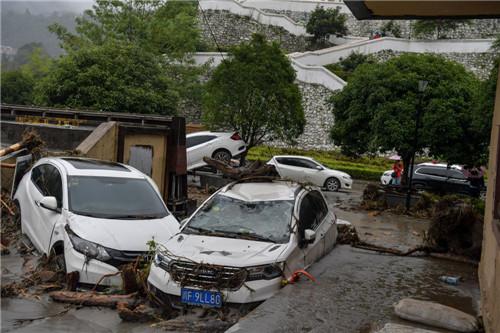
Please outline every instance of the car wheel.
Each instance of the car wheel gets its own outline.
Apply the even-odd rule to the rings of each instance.
[[[220,150],[216,150],[211,157],[217,160],[225,162],[229,162],[230,161],[232,156],[230,152],[224,149],[218,149]]]
[[[58,250],[55,245],[51,250],[49,258],[49,263],[54,267],[55,271],[62,272],[66,273],[66,268],[64,252],[64,247],[58,247]]]
[[[329,191],[333,191],[331,192],[337,191],[339,190],[341,186],[340,182],[337,178],[331,177],[332,178],[328,178],[325,182],[325,188]]]

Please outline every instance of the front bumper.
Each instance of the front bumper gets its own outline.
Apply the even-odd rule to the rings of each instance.
[[[67,273],[75,271],[79,272],[79,283],[88,284],[95,284],[100,280],[103,275],[117,273],[118,269],[113,266],[97,260],[92,259],[86,263],[86,259],[84,255],[78,252],[74,249],[69,241],[68,241],[64,251],[65,257],[66,269]],[[100,285],[122,287],[122,281],[121,277],[118,273],[117,275],[104,278],[100,283]]]
[[[250,303],[262,301],[268,299],[280,290],[282,277],[269,280],[246,281],[238,290],[220,290],[223,296],[223,303]],[[167,295],[178,297],[181,297],[181,286],[171,278],[169,273],[163,269],[153,264],[148,277],[148,283],[156,289]],[[201,289],[196,287],[185,286],[192,289]]]
[[[352,178],[347,179],[342,177],[340,183],[341,181],[341,188],[346,189],[351,189],[352,187],[353,182]]]

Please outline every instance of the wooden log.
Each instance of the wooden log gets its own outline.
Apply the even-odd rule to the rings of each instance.
[[[59,291],[55,291],[48,294],[54,300],[60,302],[80,305],[93,306],[99,306],[115,308],[118,302],[126,303],[131,306],[136,302],[136,293],[125,295],[105,295],[88,292]]]
[[[123,282],[122,287],[126,294],[127,293],[131,293],[135,292],[139,290],[139,286],[137,282],[137,271],[134,267],[134,265],[129,265],[122,266],[121,272],[122,280]]]
[[[10,163],[0,163],[0,167],[3,168],[9,168],[14,169],[16,166],[16,164]]]
[[[221,172],[226,176],[232,179],[238,180],[243,178],[261,176],[276,176],[277,174],[274,166],[265,164],[259,161],[253,162],[247,166],[238,168],[232,167],[222,161],[207,157],[203,157],[203,161]]]
[[[146,322],[154,320],[156,317],[155,311],[151,308],[143,304],[139,305],[133,309],[129,308],[128,303],[124,302],[119,302],[116,307],[119,315],[121,319],[125,321],[136,322]]]
[[[74,271],[67,274],[66,275],[66,289],[69,291],[75,291],[79,280],[79,273],[78,271]]]
[[[23,148],[24,148],[24,146],[23,142],[19,142],[0,150],[0,157],[7,155],[11,153],[19,150]]]

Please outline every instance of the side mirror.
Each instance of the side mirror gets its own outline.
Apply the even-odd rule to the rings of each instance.
[[[40,206],[46,209],[57,212],[61,212],[60,211],[58,207],[57,199],[55,197],[51,196],[45,196],[47,197],[43,197],[40,202]]]
[[[318,165],[317,164],[316,169],[319,171],[323,170],[323,167],[322,167]]]
[[[304,239],[308,242],[306,243],[310,243],[314,242],[316,236],[315,231],[310,229],[306,229],[304,232]]]

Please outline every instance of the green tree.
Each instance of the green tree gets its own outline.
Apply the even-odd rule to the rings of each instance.
[[[193,64],[189,54],[194,51],[199,44],[199,31],[197,27],[196,6],[194,2],[155,0],[148,1],[136,0],[97,0],[92,9],[85,11],[84,15],[76,19],[76,33],[69,32],[64,26],[57,24],[50,25],[49,29],[57,35],[67,53],[55,65],[50,75],[38,85],[35,94],[36,101],[49,105],[63,105],[75,107],[90,107],[108,111],[174,114],[179,98],[194,98],[200,95],[200,84],[198,78],[201,70]]]
[[[60,59],[50,72],[35,89],[35,103],[45,105],[76,107],[74,108],[86,107],[104,111],[170,114],[174,114],[178,98],[178,93],[173,87],[174,83],[165,73],[162,57],[145,51],[138,46],[129,43],[109,42],[103,45],[90,47],[71,52],[66,56]]]
[[[347,34],[348,30],[346,25],[347,15],[340,13],[340,7],[325,9],[322,7],[317,7],[312,13],[306,25],[306,32],[313,35],[314,41],[325,42],[328,35],[332,35],[342,36]]]
[[[360,65],[366,63],[375,63],[376,59],[371,55],[367,55],[360,53],[356,52],[352,52],[349,56],[344,59],[341,59],[339,62],[325,66],[326,68],[344,80],[347,81],[356,68]]]
[[[392,36],[397,38],[401,38],[401,26],[392,20],[391,20],[382,25],[381,30],[381,32],[383,36],[392,35]]]
[[[358,67],[352,75],[346,87],[332,98],[335,123],[332,128],[331,136],[335,143],[341,145],[344,152],[352,154],[374,153],[395,150],[401,155],[405,166],[409,165],[413,149],[417,110],[420,110],[420,124],[417,149],[417,153],[426,149],[433,156],[445,159],[450,163],[471,163],[473,159],[477,159],[477,134],[472,123],[478,80],[461,65],[438,56],[421,54],[406,54],[383,63],[365,64]],[[418,91],[418,80],[428,80],[428,86],[423,93]]]
[[[1,79],[1,84],[2,102],[13,104],[33,104],[35,84],[47,74],[52,63],[52,59],[40,48],[31,49],[31,54],[22,53],[20,58],[22,61],[23,65],[15,70],[3,71]]]
[[[284,140],[291,141],[299,136],[303,131],[305,119],[301,103],[301,95],[298,87],[295,83],[295,72],[288,59],[277,43],[268,43],[263,36],[255,34],[250,42],[241,44],[231,49],[230,54],[214,71],[212,76],[206,86],[206,95],[204,101],[203,120],[210,128],[217,129],[238,130],[250,148],[261,143],[265,137],[272,137]]]
[[[466,20],[437,19],[430,20],[420,20],[416,21],[413,25],[414,34],[418,37],[428,36],[431,35],[435,35],[437,39],[443,39],[447,38],[446,34],[457,29],[459,27],[463,25],[470,25],[472,21]]]

